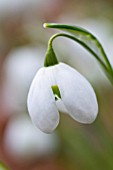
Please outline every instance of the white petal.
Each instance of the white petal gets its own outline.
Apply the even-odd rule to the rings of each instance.
[[[79,73],[71,67],[65,64],[62,63],[61,62],[57,68],[56,74],[57,82],[59,89],[60,89],[61,97],[67,110],[68,110],[69,114],[71,117],[79,122],[84,123],[90,123],[94,121],[97,115],[98,111],[98,106],[96,96],[94,91],[92,87],[88,81]]]
[[[62,100],[60,99],[59,98],[56,102],[56,105],[59,111],[60,112],[66,114],[68,114],[68,111],[65,106]]]
[[[53,131],[57,126],[59,122],[59,113],[56,106],[55,101],[55,100],[51,87],[51,85],[48,79],[47,78],[46,73],[45,73],[47,68],[41,68],[37,73],[34,79],[30,88],[30,90],[28,96],[28,110],[30,114],[32,120],[36,126],[44,132],[49,133]]]

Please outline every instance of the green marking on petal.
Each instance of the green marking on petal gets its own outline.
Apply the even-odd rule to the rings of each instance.
[[[52,85],[54,86],[51,86],[53,93],[55,97],[55,99],[56,101],[62,98],[61,97],[61,96],[59,88],[57,85]]]

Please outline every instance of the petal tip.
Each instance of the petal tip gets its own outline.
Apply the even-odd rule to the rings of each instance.
[[[36,124],[36,128],[40,129],[40,131],[44,132],[42,133],[50,134],[54,132],[58,125],[58,123],[54,128],[52,127],[43,127],[45,126],[42,127],[38,125],[38,127]]]

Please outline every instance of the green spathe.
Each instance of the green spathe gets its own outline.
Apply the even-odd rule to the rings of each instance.
[[[51,44],[49,42],[48,47],[48,48],[44,62],[44,66],[46,67],[51,66],[58,64],[58,61],[53,49]]]

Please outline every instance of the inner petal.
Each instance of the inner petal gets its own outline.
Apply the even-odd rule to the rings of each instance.
[[[63,113],[68,113],[68,112],[62,100],[60,92],[58,85],[55,85],[51,86],[55,99],[56,103],[56,105],[59,111]]]
[[[56,101],[56,105],[58,109],[59,112],[62,113],[68,114],[68,111],[65,106],[62,100],[60,99]]]

